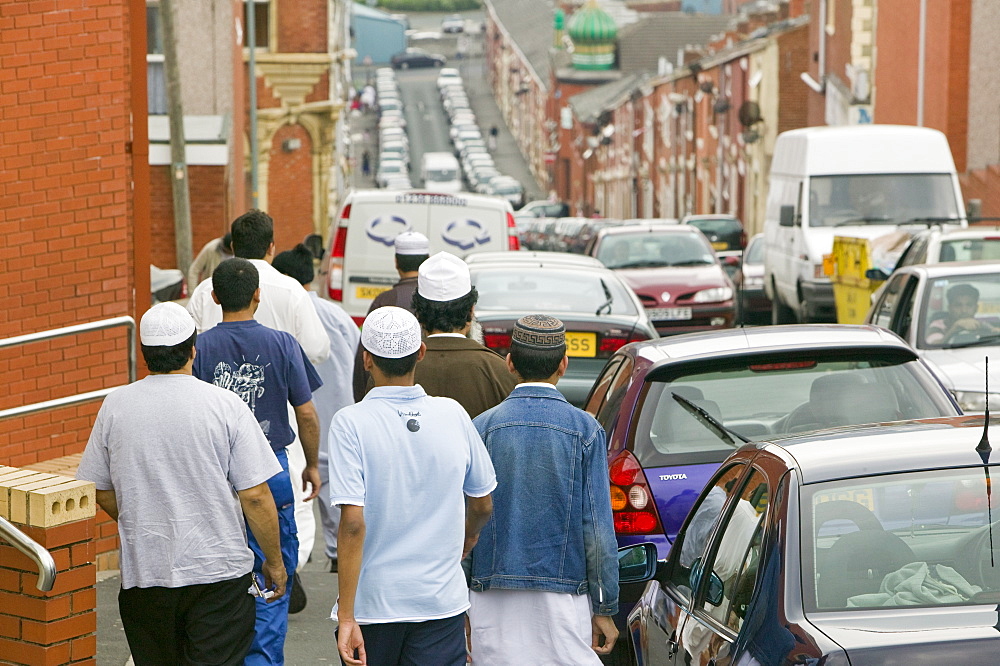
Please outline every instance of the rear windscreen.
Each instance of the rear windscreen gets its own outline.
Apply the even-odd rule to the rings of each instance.
[[[597,316],[597,312],[612,314],[636,315],[637,311],[633,299],[615,276],[595,274],[593,270],[569,270],[525,268],[519,266],[500,269],[474,270],[472,274],[473,283],[479,294],[477,308],[491,311],[581,313]]]
[[[757,357],[753,360],[723,361],[708,369],[699,365],[697,371],[661,381],[651,381],[642,402],[634,440],[634,452],[644,467],[707,461],[713,455],[733,449],[674,398],[674,393],[698,406],[729,429],[751,440],[765,440],[806,431],[849,425],[951,415],[956,412],[938,384],[918,362],[878,358],[877,352],[867,352],[859,358],[789,358],[785,356]]]

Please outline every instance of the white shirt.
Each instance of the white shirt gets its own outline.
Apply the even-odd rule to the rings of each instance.
[[[312,363],[317,365],[328,359],[330,352],[330,342],[323,325],[307,292],[298,281],[279,272],[264,260],[253,259],[249,260],[258,270],[261,301],[254,318],[262,324],[271,328],[289,333],[295,337]],[[212,300],[212,282],[210,277],[199,284],[187,304],[187,309],[194,320],[199,333],[209,329],[222,321],[222,308]]]
[[[355,353],[360,339],[360,330],[348,314],[337,304],[321,298],[314,292],[307,292],[326,330],[329,339],[330,355],[326,361],[315,366],[323,382],[323,386],[314,392],[313,400],[319,418],[321,435],[319,457],[326,458],[330,423],[335,413],[345,406],[354,404],[353,387],[353,377]]]
[[[492,492],[496,485],[495,472],[488,453],[470,418],[458,402],[446,397],[429,397],[419,385],[410,387],[374,387],[361,402],[341,409],[332,420],[329,443],[330,503],[363,506],[365,529],[362,564],[355,601],[355,618],[359,624],[424,621],[454,617],[469,608],[468,587],[460,564],[465,534],[465,496],[482,497]]]

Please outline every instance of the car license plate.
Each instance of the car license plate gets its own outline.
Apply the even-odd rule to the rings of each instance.
[[[380,294],[391,289],[391,286],[357,286],[355,290],[355,296],[357,299],[372,300]]]
[[[596,333],[576,332],[568,332],[565,334],[566,342],[566,355],[572,357],[592,357],[596,356],[597,345],[596,344]]]
[[[663,320],[672,321],[689,320],[693,317],[691,308],[653,308],[646,311],[651,320]]]
[[[727,242],[712,242],[711,245],[713,249],[718,250],[725,250],[729,247]]]

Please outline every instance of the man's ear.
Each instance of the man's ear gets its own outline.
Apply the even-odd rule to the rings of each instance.
[[[371,374],[372,368],[374,364],[370,353],[366,350],[362,349],[362,355],[363,367],[365,371]]]
[[[422,341],[420,347],[418,351],[417,362],[422,361],[425,356],[426,350],[426,344]]]
[[[261,299],[261,291],[259,287],[255,290],[255,291],[252,297],[252,301],[258,303],[260,303]],[[213,293],[213,298],[214,296],[214,291]]]
[[[557,373],[559,378],[563,377],[567,370],[569,357],[564,355],[559,365]]]
[[[221,304],[214,290],[212,290],[211,293],[212,299],[215,304],[220,305],[222,305]]]
[[[506,366],[508,370],[512,375],[516,375],[517,373],[512,361],[512,356],[509,352],[505,358]]]

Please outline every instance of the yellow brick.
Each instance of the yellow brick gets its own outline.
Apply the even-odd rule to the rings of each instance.
[[[0,473],[0,486],[8,487],[19,479],[36,476],[40,474],[39,472],[32,470],[15,468],[11,471]]]
[[[28,506],[27,491],[58,485],[63,477],[50,474],[37,474],[37,478],[25,477],[10,486],[9,509],[10,521],[21,524],[28,524]]]
[[[96,514],[96,492],[94,483],[85,481],[69,481],[60,484],[34,490],[28,492],[28,525],[40,527],[48,527],[92,517]]]

